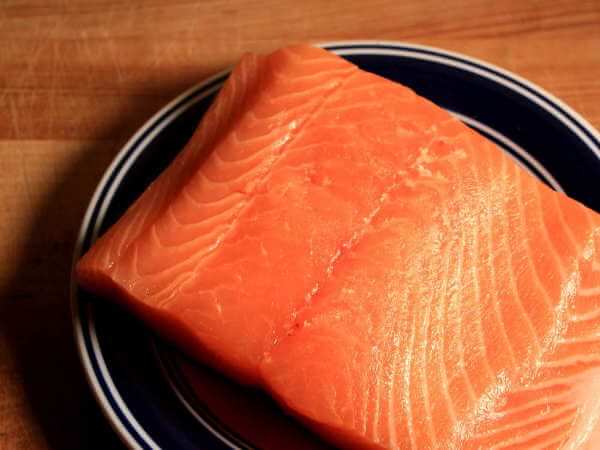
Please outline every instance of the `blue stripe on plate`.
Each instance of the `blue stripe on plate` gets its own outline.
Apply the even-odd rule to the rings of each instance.
[[[139,444],[144,450],[153,450],[150,446],[133,427],[130,422],[125,416],[122,411],[118,406],[114,398],[110,393],[106,381],[101,373],[97,357],[93,349],[89,329],[89,325],[88,308],[80,308],[80,319],[82,322],[82,329],[86,345],[92,366],[102,390],[112,409],[128,432]]]

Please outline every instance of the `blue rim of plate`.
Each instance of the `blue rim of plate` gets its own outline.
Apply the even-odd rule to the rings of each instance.
[[[517,75],[477,59],[431,47],[388,41],[345,41],[319,44],[366,69],[408,85],[453,113],[513,155],[518,162],[555,189],[563,191],[593,208],[600,211],[600,196],[594,195],[595,185],[600,174],[600,135],[587,121],[557,98]],[[136,375],[136,382],[128,384],[118,378],[117,364],[129,364],[130,359],[138,357],[137,351],[116,355],[108,354],[121,344],[110,341],[113,330],[106,331],[106,319],[99,320],[103,313],[90,295],[81,291],[71,276],[71,304],[75,339],[86,377],[94,395],[104,414],[118,435],[128,447],[138,449],[156,449],[176,446],[180,448],[234,448],[245,447],[237,438],[212,426],[210,420],[196,417],[186,404],[184,387],[170,378],[162,361],[154,366],[163,372],[158,377]],[[91,200],[80,229],[73,258],[74,263],[107,225],[106,218],[121,185],[138,159],[167,128],[190,109],[203,102],[207,105],[227,77],[229,70],[225,70],[183,93],[159,111],[127,142],[106,171]],[[126,345],[144,345],[155,340],[148,331],[140,331]],[[163,384],[156,394],[162,401],[146,400],[145,383]],[[454,92],[451,84],[444,85],[444,79],[455,80],[466,79],[468,92]],[[158,360],[156,346],[151,343],[152,350],[139,356]],[[171,423],[175,417],[183,423]],[[118,309],[106,314],[120,314]]]

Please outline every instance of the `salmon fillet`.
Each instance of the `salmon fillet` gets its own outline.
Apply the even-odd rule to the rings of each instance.
[[[243,383],[266,388],[285,408],[331,442],[349,448],[477,449],[482,448],[583,448],[593,442],[600,410],[600,215],[544,185],[522,169],[493,144],[410,89],[364,71],[325,50],[306,46],[283,48],[267,56],[246,55],[236,67],[186,147],[119,220],[92,247],[76,265],[77,278],[83,287],[122,304],[188,353]]]

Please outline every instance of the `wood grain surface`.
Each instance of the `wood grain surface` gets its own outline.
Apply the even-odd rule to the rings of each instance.
[[[139,0],[21,1],[1,0],[0,4],[0,449],[78,448],[118,448],[119,443],[99,412],[83,379],[72,338],[68,300],[71,252],[84,209],[103,171],[129,136],[162,105],[186,88],[230,64],[246,51],[267,51],[290,42],[352,39],[389,39],[432,45],[481,58],[513,71],[537,83],[571,105],[594,125],[600,128],[600,1],[559,1],[524,0],[504,1],[363,1],[245,1]]]

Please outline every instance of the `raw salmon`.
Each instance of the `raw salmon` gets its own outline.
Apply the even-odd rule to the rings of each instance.
[[[405,87],[369,73],[324,50],[300,45],[262,56],[248,55],[239,63],[184,150],[111,229],[94,244],[77,265],[77,277],[84,287],[121,303],[192,355],[244,383],[264,387],[287,409],[331,442],[350,448],[476,449],[481,448],[581,448],[592,443],[600,410],[600,216],[536,180],[491,143],[442,110]]]

